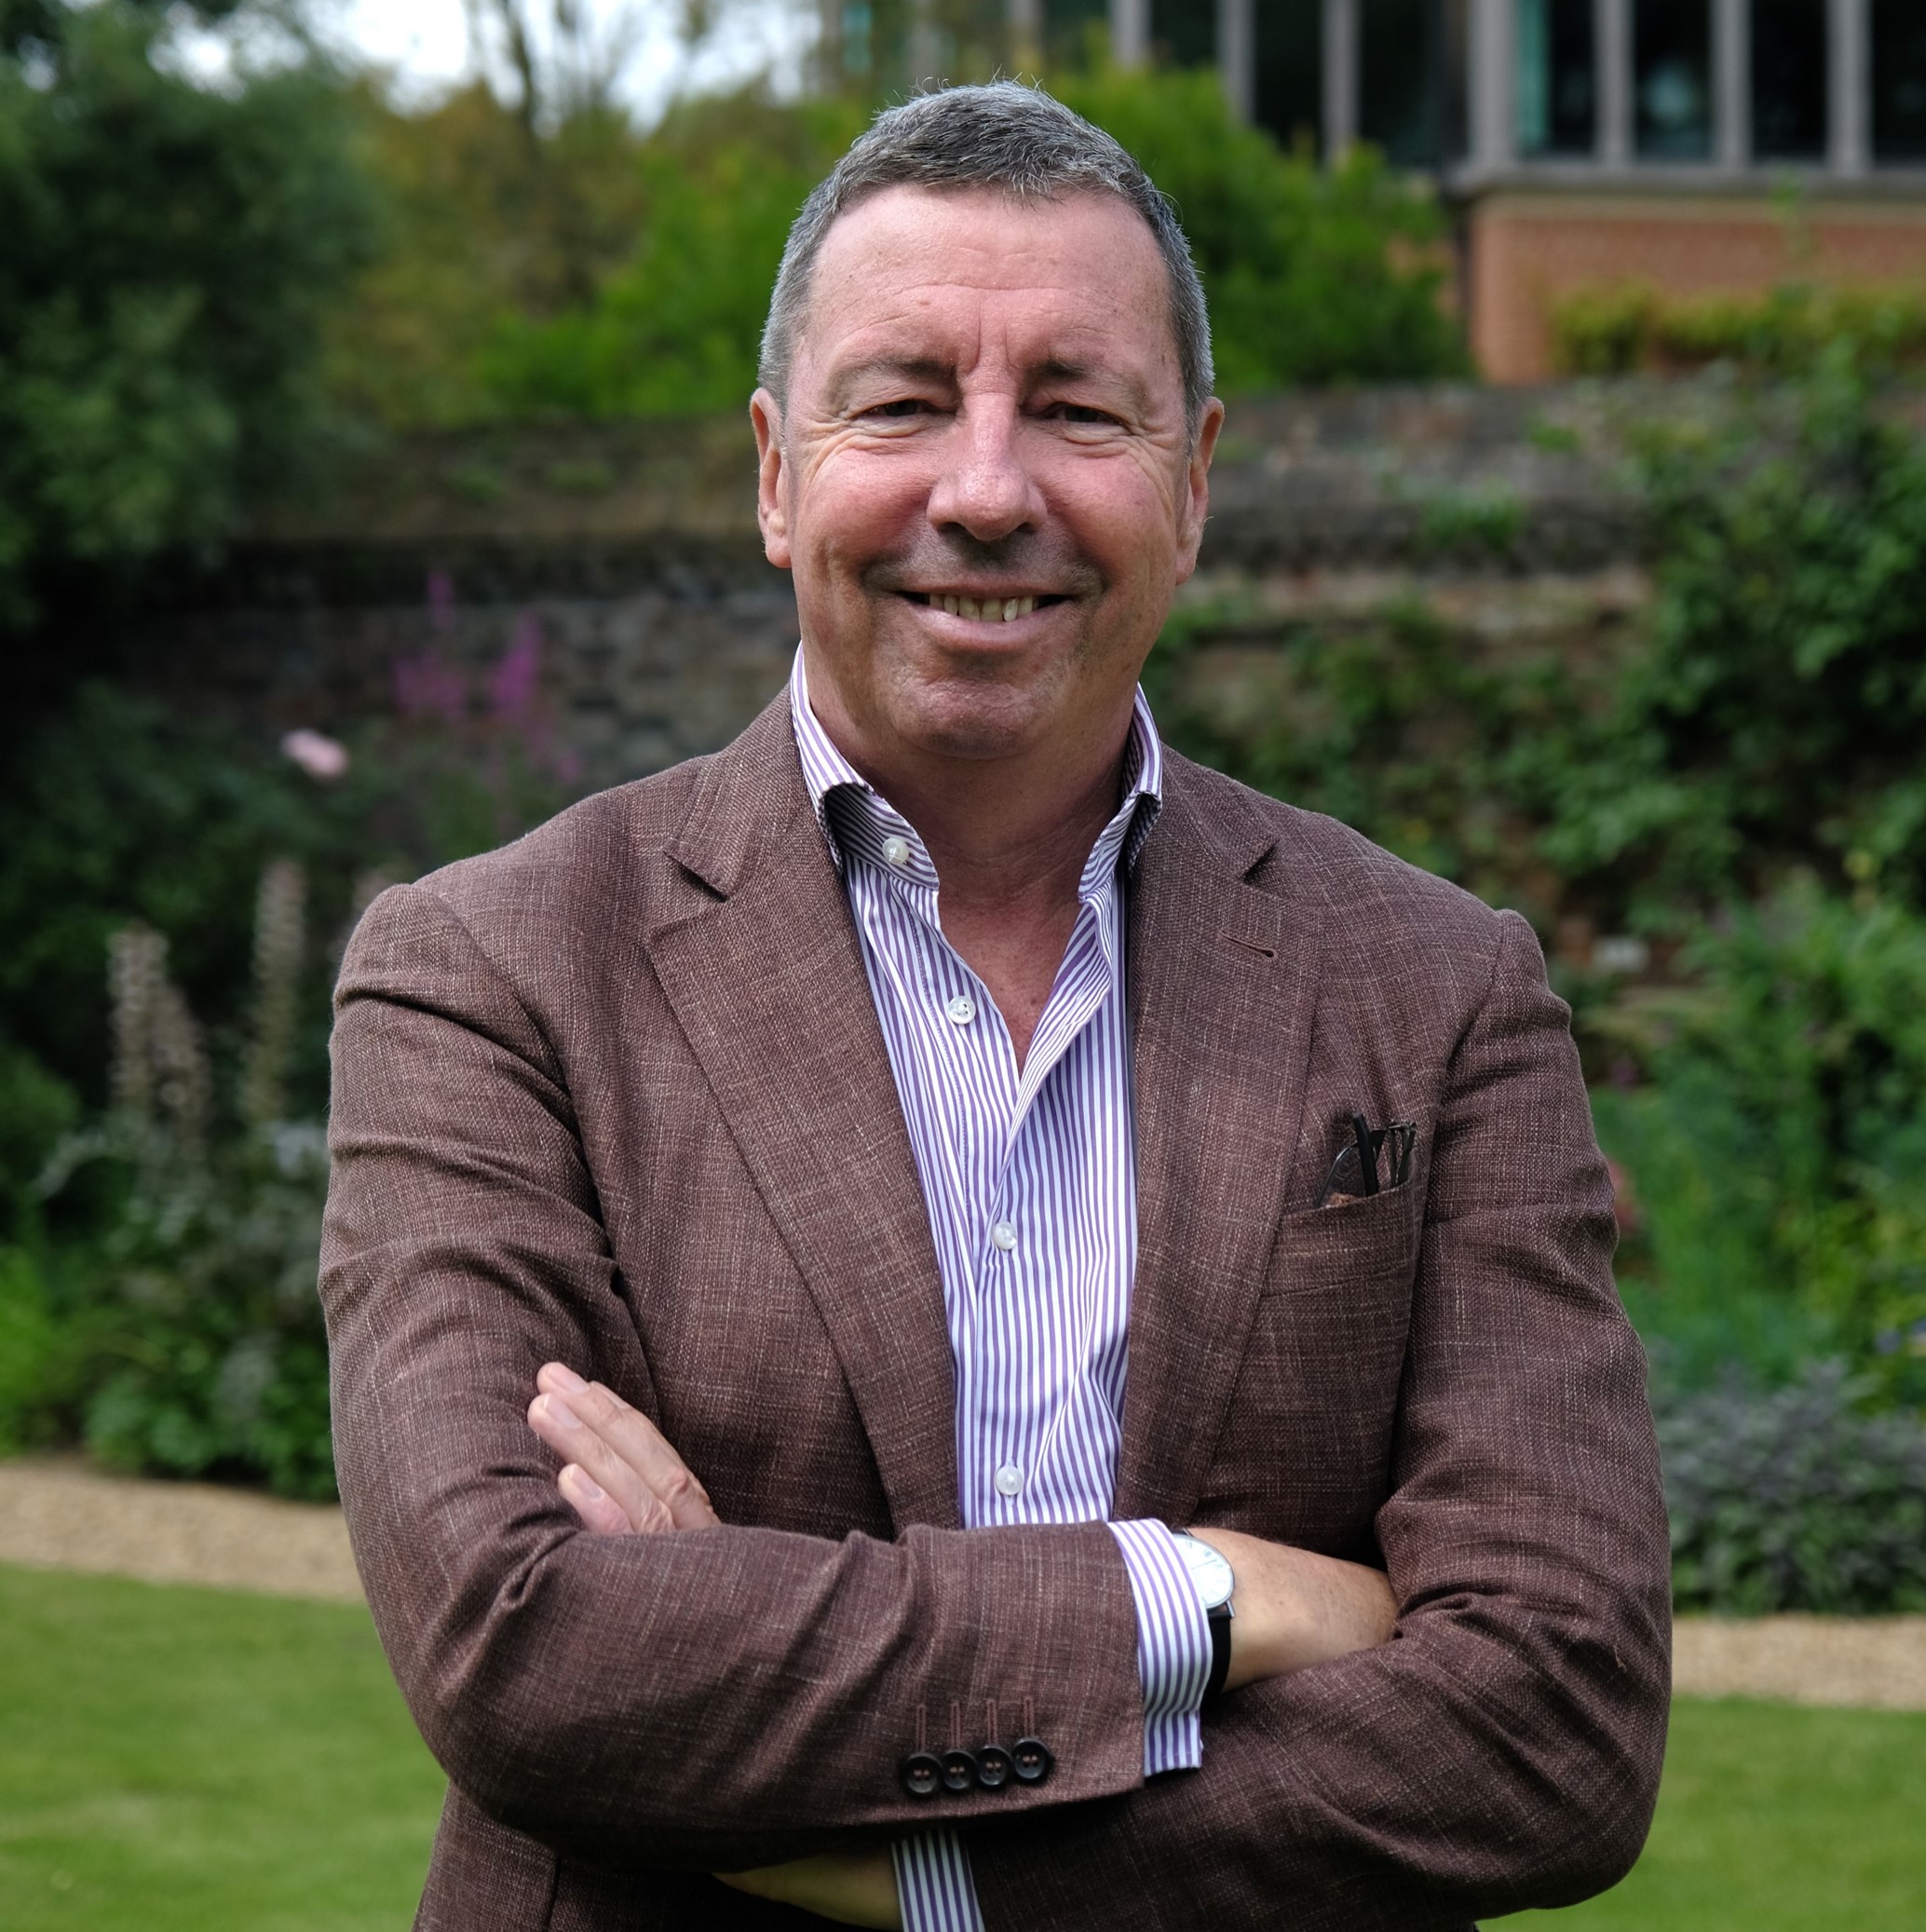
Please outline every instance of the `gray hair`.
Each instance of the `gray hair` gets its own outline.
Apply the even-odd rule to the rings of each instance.
[[[1181,372],[1187,424],[1194,439],[1214,379],[1208,315],[1201,285],[1185,236],[1169,201],[1116,140],[1039,89],[1011,81],[933,90],[880,113],[805,203],[789,234],[761,343],[759,380],[781,402],[805,316],[816,260],[834,222],[872,193],[899,184],[943,189],[997,188],[1018,199],[1051,199],[1077,191],[1114,194],[1137,211],[1150,230],[1167,271],[1170,318]]]

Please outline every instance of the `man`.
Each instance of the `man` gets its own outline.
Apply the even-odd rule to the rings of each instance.
[[[1200,541],[1218,426],[1200,292],[1171,213],[1116,144],[1040,94],[1007,85],[926,97],[883,116],[798,218],[774,298],[754,416],[766,551],[794,576],[803,637],[790,690],[727,751],[589,801],[512,847],[386,895],[361,925],[342,972],[325,1271],[343,1492],[383,1641],[451,1788],[419,1924],[468,1928],[857,1925],[1438,1926],[1585,1895],[1626,1870],[1648,1827],[1662,1739],[1668,1636],[1666,1544],[1638,1353],[1610,1287],[1610,1200],[1566,1024],[1527,929],[1318,819],[1246,792],[1160,748],[1136,677]]]

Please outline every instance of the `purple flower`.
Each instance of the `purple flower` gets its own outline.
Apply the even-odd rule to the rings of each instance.
[[[460,671],[443,661],[432,649],[412,658],[397,659],[393,668],[397,709],[406,717],[437,717],[451,726],[458,725],[468,712],[468,693],[466,680]]]
[[[489,693],[492,709],[497,720],[512,724],[526,719],[536,700],[542,638],[539,621],[534,613],[525,609],[518,614],[512,642],[489,676]]]

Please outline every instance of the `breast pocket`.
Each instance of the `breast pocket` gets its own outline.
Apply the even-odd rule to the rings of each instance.
[[[1242,1367],[1199,1510],[1199,1518],[1335,1554],[1365,1555],[1372,1548],[1372,1518],[1385,1497],[1423,1220],[1424,1176],[1420,1173],[1395,1190],[1343,1204],[1287,1216],[1280,1225]]]

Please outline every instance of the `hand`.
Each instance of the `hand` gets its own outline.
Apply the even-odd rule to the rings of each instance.
[[[537,1395],[528,1409],[528,1422],[539,1438],[565,1459],[557,1485],[588,1531],[604,1534],[657,1533],[669,1531],[716,1526],[719,1520],[701,1484],[649,1420],[601,1383],[588,1383],[563,1364],[549,1362],[537,1373]]]
[[[723,1884],[772,1901],[788,1904],[836,1923],[899,1932],[902,1921],[892,1858],[887,1849],[860,1852],[828,1854],[744,1872],[714,1874]]]
[[[601,1534],[655,1533],[716,1525],[719,1520],[701,1484],[648,1419],[601,1383],[588,1383],[563,1365],[549,1362],[537,1373],[537,1395],[528,1409],[528,1422],[539,1438],[566,1459],[557,1484],[587,1530]],[[899,1932],[901,1921],[893,1863],[888,1851],[824,1855],[753,1871],[714,1876],[733,1888],[844,1924]]]
[[[1292,1672],[1390,1641],[1396,1621],[1396,1607],[1387,1577],[1375,1569],[1227,1530],[1193,1527],[1189,1533],[1219,1551],[1231,1564],[1236,1579],[1230,1666],[1226,1689]]]

